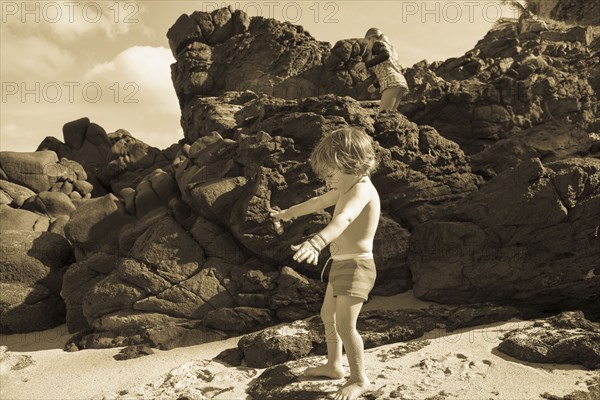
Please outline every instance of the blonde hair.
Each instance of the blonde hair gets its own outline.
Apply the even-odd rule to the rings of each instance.
[[[315,147],[312,152],[309,160],[312,168],[316,175],[322,179],[328,175],[327,173],[337,168],[344,173],[351,175],[370,175],[377,167],[378,162],[373,145],[373,139],[364,131],[355,127],[344,127],[325,135]]]
[[[399,65],[398,53],[395,48],[390,41],[388,37],[381,32],[378,28],[373,27],[368,30],[365,35],[365,38],[374,38],[378,40],[382,41],[387,45],[391,52],[391,56],[394,62]]]

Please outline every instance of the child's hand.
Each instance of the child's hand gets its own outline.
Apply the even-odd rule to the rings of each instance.
[[[306,259],[309,264],[317,265],[318,261],[319,252],[315,250],[313,246],[307,241],[306,241],[299,245],[291,245],[292,250],[296,251],[293,257],[296,262],[302,262]]]
[[[270,207],[267,209],[271,212],[269,214],[271,218],[278,219],[280,219],[284,221],[288,221],[294,219],[287,212],[287,210],[276,210]]]

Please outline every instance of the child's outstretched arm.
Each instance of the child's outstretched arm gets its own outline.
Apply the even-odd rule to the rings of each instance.
[[[294,219],[301,216],[317,212],[336,204],[339,197],[339,191],[335,189],[320,196],[314,197],[302,203],[293,206],[285,210],[281,211],[270,209],[270,214],[273,218],[277,218],[287,220]]]

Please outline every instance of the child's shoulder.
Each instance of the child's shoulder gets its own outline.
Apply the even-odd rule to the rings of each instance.
[[[376,55],[382,53],[389,52],[388,46],[384,41],[380,40],[373,42],[372,51],[372,53]]]
[[[342,196],[348,197],[349,196],[372,196],[373,192],[377,192],[369,177],[364,177],[346,192],[340,194],[340,198]]]

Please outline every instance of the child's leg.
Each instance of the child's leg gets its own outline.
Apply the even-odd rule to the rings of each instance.
[[[320,315],[325,327],[325,336],[328,353],[328,359],[327,364],[320,366],[306,369],[304,374],[310,376],[323,376],[338,379],[344,377],[344,370],[342,364],[342,342],[338,334],[336,327],[336,300],[333,296],[333,289],[330,282],[327,286],[326,292]]]
[[[344,295],[338,295],[336,303],[336,320],[338,332],[343,342],[348,359],[351,374],[349,379],[345,385],[335,394],[334,399],[352,399],[356,398],[369,389],[370,382],[365,372],[364,363],[364,346],[363,341],[356,329],[356,322],[364,301],[362,298]]]
[[[404,94],[404,91],[402,90],[400,90],[396,96],[395,99],[393,106],[394,111],[395,110],[398,109],[399,106],[402,98]]]
[[[401,93],[399,87],[390,87],[383,91],[379,109],[380,111],[391,110],[395,110],[396,97]]]

